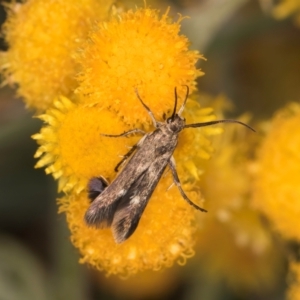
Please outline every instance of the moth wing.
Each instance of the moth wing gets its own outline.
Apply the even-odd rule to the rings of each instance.
[[[160,170],[159,174],[151,171],[151,167],[143,173],[134,183],[130,188],[128,192],[125,197],[123,197],[116,207],[116,211],[113,218],[112,227],[113,235],[116,243],[122,243],[132,235],[135,231],[139,223],[141,217],[153,192],[155,188],[158,183],[164,168]]]
[[[108,205],[102,203],[97,205],[97,206],[93,205],[92,207],[92,204],[86,212],[84,217],[86,222],[89,226],[94,226],[98,228],[103,228],[110,227],[113,221],[114,216],[116,208],[120,199],[117,199],[117,200]]]
[[[100,228],[110,227],[112,223],[114,216],[115,211],[117,206],[120,201],[123,194],[117,194],[110,184],[106,189],[99,185],[103,183],[95,180],[96,179],[91,179],[88,186],[88,196],[92,202],[90,206],[87,210],[84,217],[86,222],[89,226],[94,226]],[[110,193],[107,189],[111,189]],[[103,191],[101,192],[102,187]]]
[[[147,171],[143,171],[135,181],[130,182],[128,179],[126,185],[123,184],[121,189],[115,189],[114,184],[116,184],[116,181],[114,182],[106,188],[95,198],[86,212],[85,216],[85,220],[88,225],[93,226],[100,228],[110,227],[112,224],[115,217],[116,212],[130,203],[130,199],[133,197],[137,190],[136,186],[137,187]],[[127,186],[128,181],[131,185]]]
[[[145,160],[138,150],[148,136],[147,134],[137,143],[136,152],[132,156],[130,160],[112,183],[108,187],[103,177],[99,180],[91,179],[88,185],[88,196],[92,202],[90,206],[87,210],[84,217],[87,225],[99,228],[111,227],[116,209],[122,199],[126,199],[128,190],[130,190],[131,186],[136,184],[137,182],[136,178],[140,178],[148,168],[151,160]],[[136,168],[135,165],[140,163],[141,157],[144,161],[143,168]],[[135,160],[138,162],[131,163]],[[131,176],[126,175],[131,173]]]
[[[144,179],[146,172],[140,176],[140,177],[130,188],[127,194],[121,200],[116,208],[112,223],[112,229],[114,238],[117,243],[121,243],[127,239],[133,234],[137,227],[142,214],[148,202],[149,198],[145,197],[141,197],[140,193],[144,182],[145,183]]]

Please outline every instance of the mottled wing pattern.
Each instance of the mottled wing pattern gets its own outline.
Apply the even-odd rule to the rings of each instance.
[[[86,213],[85,217],[87,224],[92,224],[99,228],[110,227],[115,219],[117,212],[120,211],[124,212],[129,209],[131,199],[135,197],[137,192],[140,190],[136,190],[136,187],[139,187],[140,183],[143,179],[146,173],[146,169],[144,172],[140,174],[138,178],[134,181],[132,181],[132,185],[126,189],[127,192],[119,195],[118,197],[114,194],[114,201],[109,202],[107,201],[101,201],[107,197],[104,192],[97,197],[95,201]],[[95,183],[99,185],[95,180],[90,182],[93,188],[95,188]],[[108,193],[109,195],[112,193]]]
[[[123,196],[116,207],[116,211],[113,218],[112,225],[112,229],[114,238],[117,243],[121,243],[127,239],[133,234],[137,227],[141,217],[154,190],[157,185],[166,166],[166,164],[161,164],[161,162],[156,162],[151,165],[134,183],[130,188],[124,197]]]
[[[149,198],[140,199],[139,195],[146,172],[141,175],[139,179],[137,179],[128,191],[128,193],[121,198],[117,206],[113,217],[112,226],[113,235],[116,242],[120,243],[126,240],[130,236],[131,236],[137,227],[141,216],[148,202]]]
[[[98,181],[91,180],[88,187],[89,198],[93,201],[85,214],[85,220],[88,225],[100,228],[110,227],[114,216],[115,210],[121,199],[125,196],[130,188],[135,182],[148,168],[153,158],[150,155],[146,161],[143,156],[143,152],[137,149],[129,161],[121,171],[114,181],[99,193],[100,186]],[[144,164],[140,164],[140,160],[144,160]],[[137,164],[140,168],[135,168]],[[98,196],[94,197],[98,191]],[[142,139],[145,140],[149,135]]]

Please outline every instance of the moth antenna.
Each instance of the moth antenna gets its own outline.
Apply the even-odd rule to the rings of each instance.
[[[138,92],[138,90],[139,89],[135,88],[135,92],[137,96],[137,97],[140,101],[144,107],[147,111],[149,115],[150,116],[154,126],[156,128],[158,127],[157,123],[158,123],[154,117],[153,113],[152,112],[148,106],[144,103],[140,96]]]
[[[212,125],[220,123],[237,123],[244,126],[253,131],[256,132],[253,128],[246,124],[240,121],[229,119],[221,119],[223,120],[219,120],[204,122],[200,123],[188,124],[183,127],[186,128],[190,128],[203,127]]]
[[[170,118],[173,122],[176,114],[177,104],[178,97],[177,93],[177,89],[176,86],[174,90],[175,98],[175,102],[173,112],[171,117]]]
[[[185,107],[189,94],[189,87],[186,85],[182,85],[186,87],[186,94],[185,99],[183,103],[178,112],[178,114],[180,117]]]

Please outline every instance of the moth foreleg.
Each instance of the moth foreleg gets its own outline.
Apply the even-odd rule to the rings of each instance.
[[[137,129],[130,130],[126,132],[124,132],[120,134],[115,135],[107,134],[101,134],[102,136],[111,137],[120,137],[129,135],[137,133],[145,135],[146,133],[146,132],[140,129],[136,128]]]
[[[180,192],[180,193],[185,200],[192,206],[198,210],[203,211],[201,212],[206,212],[208,211],[204,209],[193,203],[187,196],[184,192],[181,186],[181,184],[176,170],[175,161],[173,157],[172,156],[168,163],[172,173],[173,179],[175,184],[178,188]]]
[[[139,99],[142,104],[147,111],[150,117],[155,128],[158,128],[162,123],[157,121],[154,116],[153,112],[150,109],[144,102],[141,98],[138,92],[138,90],[136,87],[135,92],[136,94],[138,99]]]

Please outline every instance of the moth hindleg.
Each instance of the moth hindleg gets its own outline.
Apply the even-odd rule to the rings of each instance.
[[[174,182],[177,187],[179,190],[182,197],[192,206],[198,210],[203,211],[201,212],[206,212],[208,211],[204,209],[193,203],[187,196],[184,192],[181,186],[181,184],[176,170],[175,161],[173,157],[174,156],[172,156],[168,163],[169,166],[171,170],[173,177]]]

